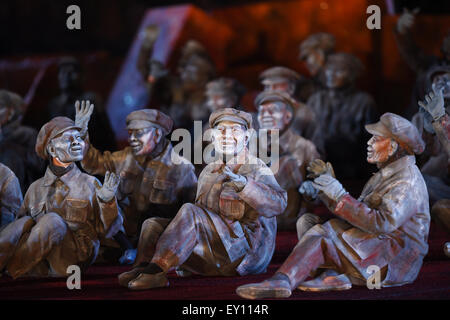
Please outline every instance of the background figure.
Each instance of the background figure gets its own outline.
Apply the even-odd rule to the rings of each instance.
[[[270,140],[270,135],[275,132],[278,132],[279,138],[279,157],[275,163],[271,163],[270,167],[274,173],[276,179],[279,184],[288,194],[288,204],[283,214],[277,216],[277,224],[278,230],[295,230],[296,222],[298,217],[308,210],[312,210],[312,205],[304,201],[298,190],[301,184],[306,178],[306,167],[309,162],[320,157],[315,145],[310,141],[302,137],[295,132],[292,127],[292,122],[295,117],[295,108],[292,106],[295,102],[287,93],[275,91],[263,91],[255,98],[255,106],[258,111],[257,118],[260,130],[267,131],[268,141],[267,151],[263,151],[263,154],[271,154],[272,144]]]
[[[265,70],[260,74],[259,79],[261,83],[264,87],[264,91],[278,91],[287,93],[295,103],[290,103],[295,110],[294,117],[292,120],[291,128],[299,135],[314,142],[320,153],[324,154],[322,136],[318,131],[318,127],[316,123],[316,118],[314,113],[309,106],[301,102],[296,95],[296,91],[299,82],[302,77],[295,71],[285,67],[277,66]]]
[[[21,96],[6,90],[0,90],[0,161],[11,169],[19,180],[22,192],[24,193],[32,182],[41,177],[44,172],[45,166],[45,162],[37,156],[34,149],[37,135],[37,131],[32,128],[21,124],[22,118],[25,111],[25,104]]]
[[[0,163],[0,231],[5,226],[15,220],[15,219],[23,200],[22,192],[21,191],[19,182],[17,178],[11,170],[6,166]]]
[[[368,135],[364,130],[364,126],[375,121],[377,113],[374,101],[370,95],[355,88],[356,79],[360,76],[363,67],[358,58],[353,55],[345,53],[339,53],[330,55],[324,68],[324,84],[326,88],[319,91],[312,95],[306,104],[311,107],[316,115],[316,121],[320,127],[319,131],[323,138],[327,160],[333,163],[336,175],[344,179],[364,178],[370,176],[370,169],[365,161],[365,143],[368,139]]]
[[[415,15],[419,12],[418,8],[411,12],[405,8],[403,13],[398,20],[394,32],[395,37],[400,53],[407,64],[417,75],[416,81],[411,96],[411,100],[410,104],[403,113],[406,118],[409,119],[418,111],[417,102],[423,98],[428,89],[427,84],[427,74],[432,67],[439,65],[450,65],[450,32],[443,40],[441,47],[442,56],[440,57],[428,55],[414,42],[413,37],[412,29],[415,23]]]
[[[300,101],[304,102],[308,101],[309,97],[316,92],[322,89],[323,85],[321,79],[322,71],[327,59],[328,55],[334,53],[335,49],[335,36],[329,33],[321,32],[311,35],[301,42],[299,49],[299,56],[300,60],[304,61],[305,65],[309,72],[311,77],[309,78],[301,78],[297,86],[297,91],[296,95]]]
[[[82,86],[83,80],[83,72],[79,61],[73,57],[65,57],[60,60],[58,67],[58,81],[60,93],[49,102],[46,110],[49,119],[59,116],[64,116],[75,120],[75,114],[74,105],[77,100],[87,100],[96,106],[91,121],[91,126],[89,126],[89,135],[92,142],[101,150],[116,150],[115,135],[110,125],[109,119],[106,112],[103,107],[100,97],[96,93],[84,91]]]
[[[173,119],[175,128],[185,128],[192,131],[194,120],[207,121],[209,111],[205,104],[206,98],[205,94],[206,84],[215,77],[216,73],[214,63],[205,48],[198,42],[194,40],[189,40],[184,46],[182,50],[180,59],[178,63],[176,75],[172,75],[164,67],[162,63],[152,59],[153,43],[157,36],[151,33],[141,47],[138,60],[138,67],[144,78],[149,84],[151,108],[158,108],[166,113]],[[142,63],[144,57],[148,57],[148,62],[147,67],[143,68]]]

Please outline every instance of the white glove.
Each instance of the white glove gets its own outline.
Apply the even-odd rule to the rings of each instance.
[[[306,182],[302,183],[298,190],[300,194],[301,194],[308,199],[313,200],[317,199],[318,191],[314,186],[312,181],[304,181]]]
[[[120,182],[120,176],[117,175],[111,172],[107,171],[105,175],[103,186],[97,190],[96,195],[104,202],[108,202],[112,200],[115,196]]]
[[[321,175],[314,180],[313,184],[314,188],[321,191],[329,198],[337,202],[338,202],[341,197],[348,193],[343,187],[341,183],[336,179],[329,175]]]

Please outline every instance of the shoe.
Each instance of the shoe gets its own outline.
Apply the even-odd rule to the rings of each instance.
[[[139,276],[144,269],[143,267],[136,267],[138,268],[134,268],[129,271],[122,273],[118,276],[119,285],[126,287],[128,287],[128,283],[132,280]]]
[[[344,274],[339,274],[335,271],[331,269],[328,269],[325,271],[315,279],[301,283],[297,288],[303,291],[317,292],[330,291],[336,291],[347,290],[352,288],[352,284],[349,278]]]
[[[282,280],[269,279],[262,282],[244,285],[241,286],[236,289],[236,293],[241,297],[247,299],[277,298],[288,298],[291,294],[291,290],[290,285],[288,281]]]
[[[186,270],[183,268],[178,267],[177,269],[176,267],[176,273],[178,277],[188,277],[193,275],[194,274],[190,271]]]
[[[128,283],[128,288],[132,290],[144,290],[153,288],[166,287],[170,284],[165,273],[163,272],[159,272],[161,273],[153,274],[147,274],[143,273],[139,274],[139,276],[129,282]]]

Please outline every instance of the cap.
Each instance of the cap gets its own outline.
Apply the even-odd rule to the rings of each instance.
[[[165,135],[169,134],[172,130],[173,126],[173,120],[168,116],[162,112],[158,110],[154,109],[143,109],[134,111],[129,114],[126,119],[126,124],[128,129],[139,129],[151,126],[155,124],[159,126],[163,129]]]
[[[232,108],[224,108],[216,111],[211,114],[209,120],[209,124],[212,129],[218,122],[224,121],[229,121],[241,124],[245,126],[249,129],[252,127],[252,115],[244,111],[239,110]]]

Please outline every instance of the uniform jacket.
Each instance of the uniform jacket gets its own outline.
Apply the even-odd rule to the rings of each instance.
[[[23,199],[18,179],[10,169],[4,165],[0,163],[0,227],[5,225],[11,222],[15,219],[17,213],[22,203]]]

